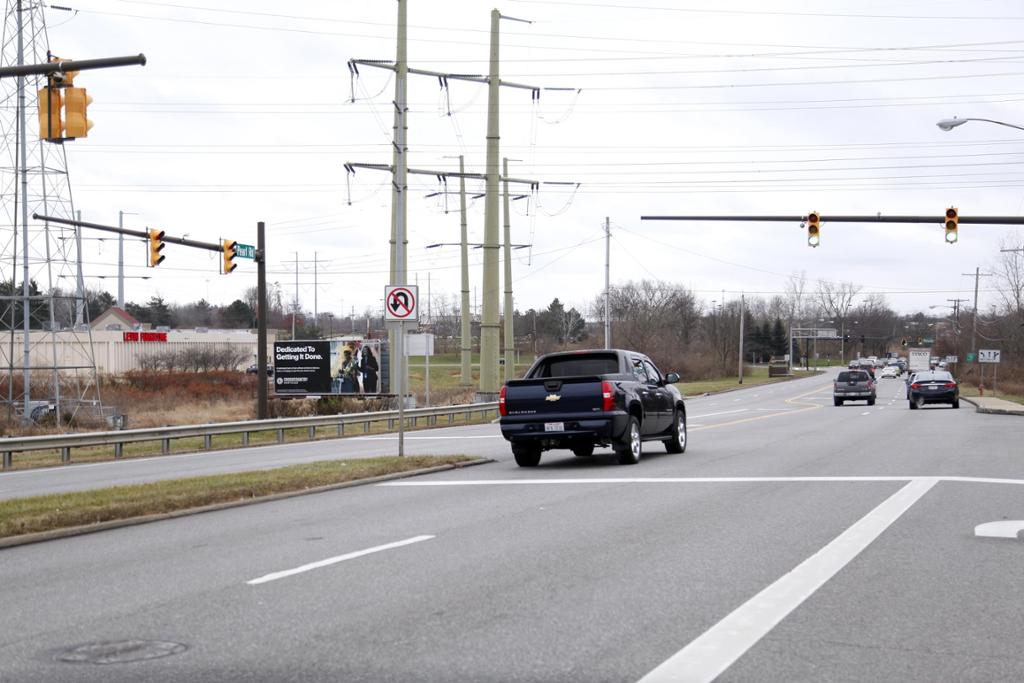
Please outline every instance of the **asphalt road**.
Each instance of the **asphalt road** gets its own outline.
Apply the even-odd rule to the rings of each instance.
[[[516,468],[494,425],[433,431],[409,442],[409,451],[467,453],[497,458],[495,463],[410,479],[227,510],[0,551],[0,681],[787,681],[1024,681],[1024,584],[1021,580],[1024,541],[975,536],[976,525],[1024,518],[1024,466],[1020,418],[935,407],[909,412],[899,380],[881,380],[877,405],[832,406],[828,378],[814,378],[689,400],[690,442],[686,454],[669,455],[652,443],[639,466],[618,466],[608,452],[589,459],[548,452],[537,469]],[[161,473],[138,460],[44,472],[66,488],[93,486],[112,479],[167,476],[185,468],[234,466],[225,454],[152,459],[152,464],[189,463]],[[246,450],[248,466],[301,457],[354,457],[393,450],[394,440],[376,438]],[[47,488],[34,474],[0,475],[0,488]]]

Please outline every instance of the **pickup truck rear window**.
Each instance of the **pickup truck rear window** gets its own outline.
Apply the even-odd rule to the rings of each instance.
[[[603,375],[619,373],[619,362],[616,354],[582,354],[578,355],[554,357],[543,361],[534,371],[530,377],[539,378]]]

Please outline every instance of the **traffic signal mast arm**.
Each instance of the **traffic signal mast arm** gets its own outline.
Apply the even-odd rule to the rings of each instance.
[[[143,53],[135,56],[104,58],[85,60],[62,60],[40,64],[30,64],[0,68],[0,78],[42,74],[71,73],[79,71],[133,65],[145,65],[147,60]]]
[[[944,225],[947,219],[945,213],[937,216],[896,216],[870,215],[828,215],[818,213],[821,223],[891,223]],[[791,215],[787,216],[775,215],[665,215],[663,216],[641,216],[641,220],[709,221],[785,222],[802,222],[807,219],[807,215]],[[958,224],[1024,225],[1024,217],[1016,216],[969,216],[959,215]]]
[[[92,229],[141,238],[149,241],[151,237],[151,230],[134,230],[82,221],[72,220],[35,214],[32,215],[33,219],[65,225]],[[222,253],[225,253],[225,243],[238,244],[234,241],[228,240],[218,243],[203,242],[180,237],[165,236],[160,237],[161,242]],[[257,253],[257,261],[261,255]]]

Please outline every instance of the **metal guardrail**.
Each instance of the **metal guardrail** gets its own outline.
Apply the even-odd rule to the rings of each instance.
[[[398,422],[398,410],[374,412],[244,421],[198,425],[189,425],[102,432],[6,438],[0,439],[3,469],[11,469],[14,453],[43,450],[59,450],[61,463],[70,463],[72,448],[110,445],[114,447],[114,458],[122,457],[125,444],[152,441],[161,441],[161,454],[169,454],[171,441],[175,439],[203,437],[203,450],[211,449],[213,436],[241,433],[241,446],[248,446],[250,434],[271,431],[276,431],[276,443],[284,443],[286,429],[307,428],[310,441],[316,439],[318,429],[336,427],[338,437],[346,436],[346,428],[361,425],[361,433],[368,433],[372,423],[386,422],[388,431],[394,430]],[[464,415],[467,422],[475,413],[483,417],[491,413],[497,416],[498,403],[492,402],[404,410],[406,424],[416,428],[422,418],[431,426],[437,425],[439,417],[447,417],[448,424],[454,424],[455,415]]]

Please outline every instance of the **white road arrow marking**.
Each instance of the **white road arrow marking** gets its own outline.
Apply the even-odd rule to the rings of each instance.
[[[975,527],[975,536],[980,537],[1007,538],[1016,539],[1024,529],[1024,520],[1013,520],[1009,521],[1001,521],[982,524]]]

